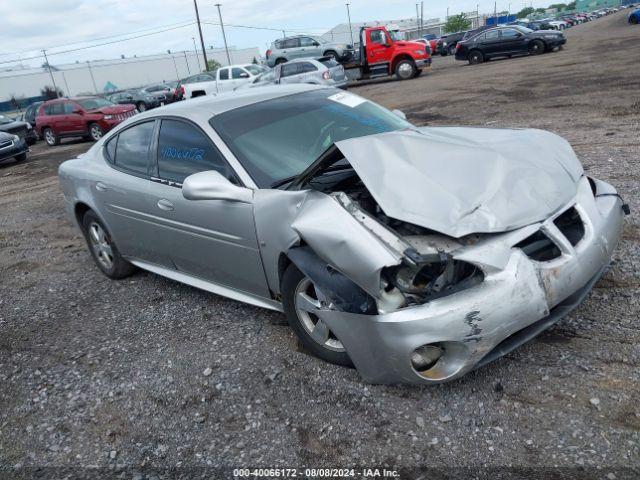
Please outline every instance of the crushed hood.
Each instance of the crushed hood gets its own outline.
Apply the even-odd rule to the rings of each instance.
[[[392,132],[340,141],[335,145],[350,163],[387,216],[427,228],[457,238],[473,233],[492,233],[513,230],[545,219],[572,200],[577,192],[577,183],[584,171],[569,143],[557,135],[542,130],[526,129],[521,130],[457,127],[427,127],[418,129]]]

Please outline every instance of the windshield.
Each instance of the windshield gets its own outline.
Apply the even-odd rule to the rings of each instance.
[[[529,33],[535,31],[531,29],[520,25],[514,27],[524,33]]]
[[[0,124],[6,124],[14,122],[15,120],[9,117],[0,114]]]
[[[403,33],[398,31],[390,30],[389,33],[389,35],[392,41],[397,42],[395,41],[400,41],[404,40],[404,35]]]
[[[103,98],[95,97],[96,98],[91,98],[77,99],[76,101],[81,105],[83,109],[88,110],[96,109],[100,108],[114,105],[113,102]]]
[[[333,89],[322,89],[269,100],[226,112],[211,118],[210,123],[248,172],[260,188],[268,188],[275,183],[301,173],[334,143],[346,139],[409,128],[413,126],[384,108],[355,95]]]
[[[258,75],[268,70],[266,67],[254,64],[251,64],[244,67],[244,68],[252,74],[254,75]]]

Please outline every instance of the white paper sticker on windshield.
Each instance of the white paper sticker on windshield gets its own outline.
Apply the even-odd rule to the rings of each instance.
[[[365,99],[349,93],[347,92],[342,92],[329,96],[328,99],[344,105],[349,107],[354,108],[366,101]]]

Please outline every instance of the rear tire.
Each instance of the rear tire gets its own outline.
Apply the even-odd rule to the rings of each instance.
[[[402,80],[406,80],[414,77],[416,72],[416,67],[414,62],[410,60],[404,59],[398,62],[395,67],[395,73],[398,79]]]
[[[315,290],[313,284],[295,265],[291,264],[284,273],[281,284],[282,300],[285,315],[290,326],[304,347],[317,357],[330,363],[353,368],[353,363],[339,341],[330,331],[318,317],[302,309],[302,302],[296,302],[296,298],[301,295],[305,296],[313,301],[318,301],[313,297]],[[315,331],[318,326],[324,331],[324,336],[319,333]]]
[[[131,275],[135,271],[135,267],[121,256],[107,229],[102,222],[93,211],[89,210],[84,215],[82,221],[82,228],[88,247],[96,265],[106,276],[112,279],[121,279]]]
[[[473,50],[469,53],[468,57],[468,61],[470,65],[477,65],[483,63],[485,59],[483,54],[481,51],[477,50]]]
[[[59,137],[57,135],[53,129],[49,128],[45,128],[43,131],[43,137],[48,146],[54,146],[59,145],[60,141]]]
[[[529,53],[532,55],[537,55],[541,54],[545,52],[545,45],[543,41],[537,39],[532,41],[529,47]]]

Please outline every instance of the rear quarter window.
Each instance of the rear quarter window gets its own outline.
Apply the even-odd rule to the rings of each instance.
[[[155,121],[151,121],[133,126],[125,130],[118,134],[115,149],[115,153],[114,164],[120,168],[139,175],[147,175],[148,171],[148,166],[149,150],[153,133]],[[107,153],[114,142],[115,138],[110,140],[107,149]]]

